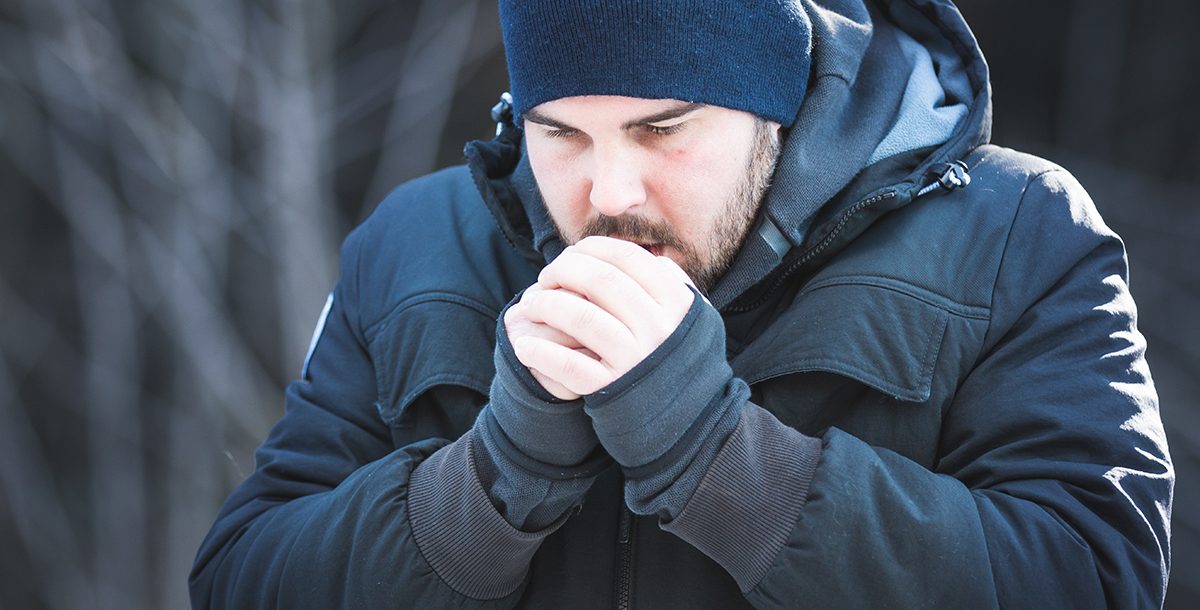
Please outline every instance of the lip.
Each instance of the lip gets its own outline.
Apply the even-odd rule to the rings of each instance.
[[[664,246],[662,243],[652,242],[648,243],[618,235],[609,235],[609,237],[633,243],[646,250],[655,256],[663,256]]]

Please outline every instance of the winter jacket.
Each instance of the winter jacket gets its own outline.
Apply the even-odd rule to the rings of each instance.
[[[990,108],[986,66],[965,23],[948,1],[900,0],[868,4],[802,2],[813,29],[813,75],[757,225],[729,271],[709,295],[723,325],[726,362],[745,393],[734,396],[732,429],[716,440],[681,514],[631,512],[622,494],[630,472],[599,458],[562,478],[589,481],[583,501],[543,531],[524,531],[507,524],[480,485],[469,435],[494,383],[498,317],[504,307],[562,247],[531,184],[517,126],[506,123],[497,139],[467,146],[468,164],[403,184],[344,242],[340,276],[301,379],[287,386],[286,413],[257,453],[257,469],[229,497],[197,557],[190,584],[194,607],[416,607],[662,608],[803,607],[820,608],[1161,607],[1169,568],[1169,518],[1174,476],[1128,284],[1124,249],[1070,173],[1044,160],[988,144]],[[690,356],[686,341],[665,346],[667,360]]]

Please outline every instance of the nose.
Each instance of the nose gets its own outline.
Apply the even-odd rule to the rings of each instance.
[[[618,216],[630,209],[646,203],[646,193],[643,181],[644,162],[636,152],[617,145],[602,148],[598,146],[594,149],[592,180],[590,195],[590,202],[597,211],[606,216]]]

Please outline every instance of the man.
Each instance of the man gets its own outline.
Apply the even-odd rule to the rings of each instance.
[[[341,275],[301,379],[288,387],[286,414],[259,451],[257,470],[229,498],[197,559],[191,582],[194,605],[205,607],[1035,607],[1160,607],[1169,567],[1168,535],[1173,473],[1128,289],[1123,247],[1067,172],[1038,158],[988,145],[990,105],[986,65],[956,8],[944,1],[839,2],[638,0],[505,0],[499,3],[513,97],[496,109],[499,136],[467,146],[468,163],[401,186],[345,241]]]

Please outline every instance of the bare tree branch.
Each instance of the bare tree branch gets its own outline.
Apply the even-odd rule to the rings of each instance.
[[[469,43],[478,4],[477,0],[452,3],[441,0],[422,0],[414,29],[418,33],[431,32],[429,39],[416,36],[408,41],[401,79],[395,93],[382,144],[382,152],[368,191],[368,201],[377,202],[400,180],[415,177],[433,170],[442,132],[448,119],[450,104],[458,85],[449,75],[457,74],[461,69]]]

